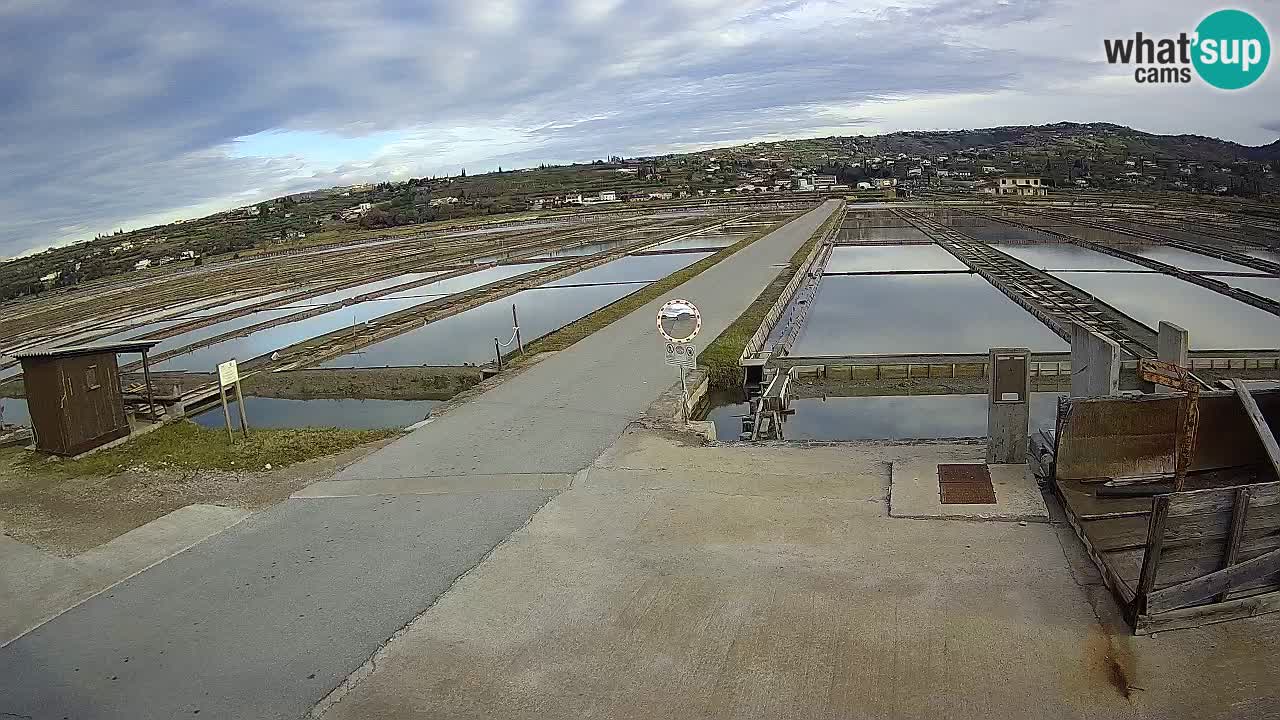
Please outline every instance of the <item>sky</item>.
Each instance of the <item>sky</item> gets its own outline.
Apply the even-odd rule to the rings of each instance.
[[[1102,39],[1190,32],[1211,7],[1202,2],[911,0],[623,0],[463,1],[189,0],[178,2],[0,0],[0,257],[20,255],[104,233],[198,216],[293,192],[340,185],[604,158],[688,151],[760,140],[1059,122],[1113,122],[1159,133],[1197,133],[1258,146],[1280,137],[1280,80],[1273,69],[1245,91],[1218,91],[1201,84],[1153,86],[1134,83],[1131,69],[1106,64]],[[1263,0],[1230,6],[1250,11],[1271,29],[1280,27],[1280,6]]]

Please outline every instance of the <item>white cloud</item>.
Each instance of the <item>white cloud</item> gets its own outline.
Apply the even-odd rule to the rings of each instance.
[[[213,3],[12,3],[0,6],[0,165],[0,254],[199,213],[271,195],[332,184],[551,162],[695,148],[758,139],[916,128],[954,128],[1065,120],[1119,122],[1159,132],[1197,132],[1256,144],[1272,141],[1279,118],[1275,78],[1248,92],[1221,94],[1202,87],[1141,88],[1102,60],[1102,37],[1189,30],[1205,11],[1199,4],[1180,0],[1153,12],[1150,5],[1112,2],[1017,2],[942,0],[775,0],[472,2],[389,0],[368,4],[334,0],[230,1]],[[246,143],[262,156],[233,149],[236,138],[266,138],[269,131],[344,138],[323,152],[306,143]],[[1255,8],[1271,27],[1280,27],[1272,5]]]

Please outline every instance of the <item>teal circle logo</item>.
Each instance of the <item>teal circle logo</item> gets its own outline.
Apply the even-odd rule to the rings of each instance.
[[[1229,90],[1244,88],[1257,80],[1266,69],[1270,54],[1269,38],[1265,27],[1252,15],[1239,9],[1218,10],[1204,18],[1196,28],[1197,40],[1192,60],[1197,72],[1205,82],[1220,89]]]

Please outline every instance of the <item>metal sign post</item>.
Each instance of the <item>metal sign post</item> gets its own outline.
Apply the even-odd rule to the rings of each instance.
[[[682,393],[682,411],[681,416],[684,422],[688,422],[690,418],[689,397],[685,369],[696,366],[696,349],[691,342],[701,329],[701,315],[697,307],[691,302],[681,299],[674,299],[666,302],[657,312],[657,328],[659,333],[665,340],[665,363],[678,367]]]

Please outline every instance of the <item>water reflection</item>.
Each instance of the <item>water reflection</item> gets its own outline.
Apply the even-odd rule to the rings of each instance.
[[[850,246],[833,248],[824,272],[832,273],[855,272],[954,270],[965,271],[969,268],[937,244],[924,245]]]
[[[1236,272],[1258,272],[1256,269],[1179,248],[1156,246],[1145,246],[1141,247],[1126,247],[1125,250],[1133,254],[1168,264],[1181,269],[1191,271]]]
[[[1272,277],[1255,277],[1221,276],[1213,278],[1223,282],[1233,287],[1249,291],[1261,296],[1280,302],[1280,278]]]
[[[244,336],[231,338],[166,360],[154,366],[159,370],[200,372],[211,371],[220,363],[232,358],[244,361],[305,340],[346,328],[357,329],[369,321],[450,294],[461,292],[549,266],[523,264],[496,267],[446,279],[353,304],[316,316],[263,329]],[[293,308],[285,311],[275,310],[257,312],[236,320],[218,324],[212,327],[225,329],[202,335],[207,337],[297,312],[304,308]],[[380,283],[373,291],[395,286],[411,280],[401,276]],[[178,344],[169,347],[182,347]]]
[[[668,241],[649,249],[653,251],[662,251],[681,250],[699,248],[715,248],[726,247],[737,242],[742,236],[714,234],[706,234]]]
[[[17,425],[29,426],[31,423],[28,407],[26,400],[22,398],[0,398],[0,424]]]
[[[319,399],[303,400],[256,397],[245,397],[245,411],[251,428],[335,427],[357,429],[394,428],[411,425],[425,418],[432,408],[442,403],[435,400]],[[194,422],[206,427],[221,428],[225,426],[225,419],[220,405],[195,417]],[[231,409],[233,427],[239,428],[238,412],[234,405]]]
[[[1015,244],[993,243],[991,247],[1014,257],[1034,267],[1044,270],[1114,270],[1145,271],[1144,267],[1132,262],[1100,252],[1068,243]]]
[[[1172,322],[1188,330],[1191,349],[1280,349],[1280,317],[1240,302],[1216,292],[1164,274],[1111,273],[1082,273],[1062,272],[1053,275],[1080,288],[1152,328],[1156,328],[1161,320]]]
[[[430,365],[482,364],[494,360],[494,337],[506,342],[512,334],[511,305],[518,306],[522,338],[527,343],[643,287],[643,283],[529,289],[432,323],[327,362],[322,367],[339,368]]]
[[[888,241],[897,242],[913,242],[928,241],[929,239],[924,233],[917,229],[906,225],[899,227],[851,227],[846,223],[837,233],[836,242],[864,242],[869,241],[884,242]]]
[[[922,439],[986,436],[987,394],[965,394],[959,395],[875,396],[792,399],[790,405],[795,413],[785,418],[783,431],[785,439],[824,441]],[[741,416],[748,412],[747,404],[743,403],[714,407],[706,418],[714,422],[718,440],[737,440],[741,432]],[[1033,392],[1030,403],[1031,427],[1052,430],[1055,422],[1057,399],[1062,393]]]
[[[985,353],[992,347],[1026,347],[1039,351],[1058,351],[1068,349],[1063,340],[981,278],[966,274],[879,276],[831,276],[824,278],[807,322],[792,352],[793,356],[860,354],[933,353]]]

